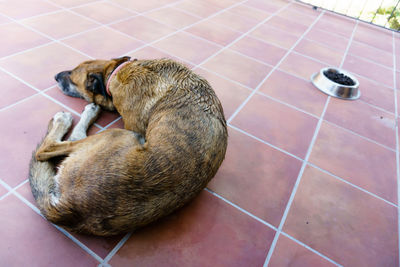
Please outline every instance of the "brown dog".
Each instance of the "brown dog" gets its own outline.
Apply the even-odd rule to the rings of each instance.
[[[55,77],[64,93],[71,96],[81,97],[92,103],[86,106],[80,121],[74,129],[68,141],[60,141],[72,125],[72,114],[60,112],[56,114],[49,124],[48,133],[33,155],[30,168],[30,182],[33,194],[42,213],[49,221],[76,232],[105,236],[134,230],[172,212],[186,203],[202,190],[216,173],[225,156],[227,144],[227,132],[225,120],[220,102],[208,82],[181,64],[167,59],[130,61],[128,57],[110,60],[97,60],[84,62],[71,71],[61,72]],[[86,138],[86,130],[95,119],[100,110],[99,106],[108,110],[117,110],[121,115],[126,129],[110,129]],[[58,168],[55,167],[54,160],[62,158]]]

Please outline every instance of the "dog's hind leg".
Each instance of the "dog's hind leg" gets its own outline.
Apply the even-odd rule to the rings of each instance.
[[[94,122],[97,118],[100,112],[101,111],[99,106],[93,103],[86,105],[84,110],[82,114],[81,113],[81,118],[77,125],[74,128],[71,135],[68,140],[71,141],[75,141],[83,139],[87,137],[87,131],[90,125],[94,123]]]
[[[48,132],[44,139],[36,151],[36,159],[42,161],[47,160],[53,157],[59,156],[66,155],[66,153],[60,153],[60,150],[55,148],[57,145],[67,143],[61,141],[63,137],[68,131],[71,128],[73,119],[71,113],[65,112],[57,112],[54,116],[50,122],[49,121]]]
[[[40,161],[45,161],[58,156],[65,156],[74,151],[75,147],[81,143],[77,141],[85,138],[87,129],[95,120],[100,112],[100,107],[94,104],[90,104],[86,106],[79,122],[75,127],[68,141],[61,141],[62,137],[68,132],[72,124],[72,116],[70,113],[58,112],[49,123],[49,131],[42,143],[36,152],[36,159]]]

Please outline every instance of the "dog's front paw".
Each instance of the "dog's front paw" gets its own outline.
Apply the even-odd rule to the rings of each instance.
[[[89,103],[91,104],[86,105],[83,114],[84,112],[87,116],[91,117],[95,117],[100,113],[101,109],[99,105],[93,103]]]
[[[64,112],[62,111],[57,113],[56,113],[53,118],[53,124],[62,124],[66,126],[66,128],[70,128],[72,126],[73,118],[72,114],[68,112]]]

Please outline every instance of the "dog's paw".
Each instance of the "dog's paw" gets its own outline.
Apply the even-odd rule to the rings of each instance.
[[[99,113],[101,109],[100,110],[100,106],[93,103],[89,103],[91,104],[86,105],[83,114],[84,112],[87,116],[92,117],[96,117]]]
[[[62,124],[66,126],[66,128],[72,127],[71,126],[73,121],[73,117],[71,113],[67,112],[65,112],[61,111],[61,112],[56,113],[53,118],[53,124]]]

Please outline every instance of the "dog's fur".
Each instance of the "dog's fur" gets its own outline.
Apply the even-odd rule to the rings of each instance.
[[[97,60],[84,62],[71,71],[59,73],[55,78],[66,95],[84,98],[93,104],[86,106],[80,121],[73,131],[68,141],[60,141],[71,126],[72,116],[68,113],[57,113],[49,124],[48,133],[33,155],[30,168],[30,181],[32,192],[43,215],[50,221],[72,231],[102,236],[113,235],[134,230],[172,212],[186,203],[202,190],[216,173],[225,156],[227,144],[227,129],[222,107],[216,95],[207,81],[184,66],[169,59],[131,61],[121,68],[110,80],[110,97],[104,89],[113,69],[130,58],[124,57],[110,60]],[[122,117],[125,129],[110,129],[86,138],[86,130],[95,119],[100,110],[97,105],[105,109],[118,111]],[[54,162],[55,158],[62,161],[56,169]]]

